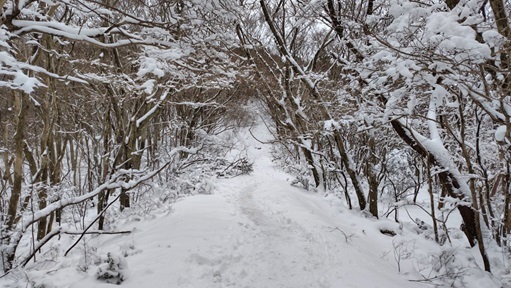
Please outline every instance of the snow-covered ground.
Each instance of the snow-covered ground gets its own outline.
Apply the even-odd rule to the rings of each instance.
[[[420,236],[413,238],[400,235],[393,237],[383,235],[379,229],[399,230],[399,225],[389,220],[378,220],[362,217],[360,213],[346,209],[340,200],[333,197],[325,197],[290,185],[292,178],[274,166],[270,158],[270,146],[256,142],[248,132],[241,136],[249,158],[254,161],[254,170],[252,174],[217,180],[213,194],[187,197],[174,204],[171,212],[160,214],[153,219],[130,223],[124,228],[134,230],[130,235],[102,236],[89,241],[89,245],[97,247],[96,255],[120,255],[127,268],[121,271],[128,277],[120,286],[133,288],[184,287],[296,288],[303,287],[326,288],[370,287],[395,288],[432,287],[411,280],[423,280],[429,268],[421,269],[421,258],[427,259],[429,253],[439,253],[442,249]],[[49,270],[31,271],[29,276],[32,281],[47,285],[39,287],[69,287],[78,288],[109,287],[113,285],[96,280],[97,267],[93,265],[86,271],[79,271],[75,256],[63,260]],[[492,281],[482,272],[478,272],[465,287],[501,287],[496,281]],[[253,132],[262,138],[268,134],[261,125]],[[3,281],[5,286],[16,287],[7,276]]]

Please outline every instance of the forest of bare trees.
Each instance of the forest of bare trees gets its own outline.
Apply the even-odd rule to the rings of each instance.
[[[509,251],[511,227],[511,75],[509,3],[502,0],[473,1],[349,0],[245,0],[139,1],[125,0],[17,1],[3,0],[0,36],[0,133],[0,253],[4,272],[28,264],[51,238],[65,234],[109,231],[109,210],[132,208],[155,183],[186,193],[177,183],[190,171],[205,163],[215,164],[220,154],[215,135],[245,125],[243,104],[250,100],[260,102],[272,121],[265,123],[274,130],[276,144],[305,189],[334,193],[345,200],[348,208],[359,210],[368,217],[389,218],[399,222],[402,206],[416,205],[417,193],[429,193],[430,205],[422,208],[431,216],[436,243],[443,244],[451,240],[445,222],[450,213],[459,213],[463,221],[462,229],[470,245],[479,249],[486,271],[490,272],[492,260],[485,251],[492,244]],[[20,256],[16,250],[23,241],[31,243],[30,253]],[[93,204],[97,216],[86,220],[83,215]],[[189,185],[200,182],[200,178],[183,181]],[[69,228],[78,221],[76,229]]]

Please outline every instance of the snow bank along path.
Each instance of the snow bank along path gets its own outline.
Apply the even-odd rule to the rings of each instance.
[[[176,203],[173,212],[146,223],[138,223],[133,234],[126,236],[116,236],[103,241],[99,253],[116,252],[128,248],[133,255],[126,258],[131,276],[120,286],[137,288],[168,287],[239,287],[298,288],[302,287],[363,288],[380,287],[384,288],[425,287],[398,276],[397,266],[392,254],[389,236],[380,234],[374,220],[362,218],[329,200],[318,195],[290,185],[291,176],[278,170],[270,160],[269,147],[252,140],[248,132],[244,137],[249,146],[248,151],[250,159],[255,161],[253,174],[218,180],[214,194],[189,197]],[[68,287],[108,287],[112,285],[99,282],[90,273]],[[54,278],[54,284],[59,287],[59,276],[58,272]],[[65,276],[60,276],[63,284]]]

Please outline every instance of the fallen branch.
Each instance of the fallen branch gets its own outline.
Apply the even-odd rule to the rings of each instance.
[[[339,231],[343,234],[343,235],[345,239],[346,244],[347,243],[352,240],[350,239],[356,236],[354,233],[349,235],[347,235],[344,231],[337,227],[326,227],[324,228],[328,228],[331,230],[328,232]]]
[[[84,234],[91,235],[106,235],[125,234],[129,234],[133,232],[131,231],[105,231],[96,230],[92,231],[65,231],[61,232],[61,234],[76,235],[80,235]]]
[[[64,256],[66,257],[69,252],[73,249],[86,234],[87,232],[92,226],[106,211],[109,207],[119,199],[122,194],[119,194],[116,198],[107,205],[96,217],[86,228],[81,234],[80,236],[72,246],[65,252]]]
[[[28,264],[28,263],[35,255],[40,249],[43,246],[51,239],[55,236],[61,234],[73,235],[96,234],[129,234],[133,231],[70,231],[62,229],[62,227],[57,227],[59,228],[54,229],[43,238],[44,239],[39,240],[37,245],[29,256],[26,257],[21,263],[21,267],[23,267]]]
[[[40,240],[38,242],[31,254],[24,259],[21,263],[21,267],[23,267],[28,264],[28,263],[35,255],[40,249],[43,246],[51,239],[55,236],[60,234],[62,227],[57,227],[59,228],[54,229],[44,237]]]

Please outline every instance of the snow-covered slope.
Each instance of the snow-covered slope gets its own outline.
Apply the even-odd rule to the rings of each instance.
[[[290,176],[276,168],[270,158],[269,147],[254,140],[248,132],[241,136],[247,147],[246,153],[254,162],[254,170],[252,174],[217,180],[215,191],[212,195],[198,195],[182,199],[173,205],[173,212],[159,215],[154,220],[131,223],[126,229],[132,229],[134,233],[122,236],[103,236],[97,239],[98,255],[114,254],[128,256],[122,260],[128,265],[122,272],[128,277],[120,286],[129,288],[190,287],[293,288],[308,287],[321,288],[325,287],[340,288],[356,287],[361,288],[409,288],[426,286],[409,280],[421,279],[419,273],[403,275],[398,272],[398,262],[403,262],[412,246],[399,246],[394,238],[381,234],[380,229],[398,229],[396,223],[360,217],[360,213],[347,210],[338,199],[325,197],[290,185]],[[79,288],[108,287],[112,285],[96,280],[95,275],[97,268],[93,266],[87,272],[79,272],[73,259],[69,259],[56,270],[30,274],[32,279],[49,287],[68,287]],[[259,136],[267,134],[263,125],[253,132]]]

